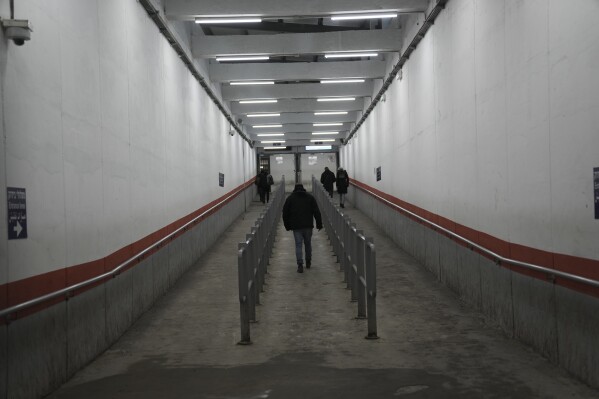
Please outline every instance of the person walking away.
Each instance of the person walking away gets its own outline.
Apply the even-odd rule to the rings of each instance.
[[[335,174],[331,171],[330,171],[328,167],[325,167],[325,169],[321,176],[320,181],[323,185],[325,189],[329,194],[331,198],[333,197],[333,193],[334,189],[333,184],[335,183],[336,179]]]
[[[270,174],[268,170],[267,171],[267,190],[265,194],[266,198],[266,202],[268,203],[269,201],[271,191],[274,184],[274,180],[271,174]]]
[[[297,266],[297,273],[303,273],[302,243],[305,247],[306,270],[311,267],[312,253],[311,241],[314,224],[314,219],[316,222],[316,229],[322,230],[322,221],[321,214],[315,199],[311,194],[307,193],[302,184],[296,184],[294,190],[285,201],[283,208],[283,220],[285,229],[288,231],[292,230],[294,235]]]
[[[266,202],[266,198],[267,190],[271,189],[270,188],[268,184],[268,174],[266,170],[262,169],[256,178],[255,183],[258,189],[260,200],[263,204]]]
[[[337,173],[336,180],[337,192],[339,193],[340,201],[340,208],[344,208],[345,193],[346,195],[349,184],[349,178],[347,172],[341,167],[339,167]]]

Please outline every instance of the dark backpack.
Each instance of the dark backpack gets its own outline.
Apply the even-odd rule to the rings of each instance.
[[[274,181],[272,175],[269,174],[267,178],[268,184],[269,185],[274,185]]]
[[[258,178],[257,185],[260,187],[265,187],[268,185],[267,182],[267,178],[266,174],[262,173],[261,172],[258,176]]]

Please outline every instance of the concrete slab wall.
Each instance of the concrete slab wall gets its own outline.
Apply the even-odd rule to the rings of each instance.
[[[177,283],[179,279],[215,242],[218,238],[245,210],[251,198],[246,192],[253,193],[255,189],[251,186],[227,204],[183,235],[175,239],[130,269],[99,285],[47,309],[0,327],[0,386],[7,393],[3,397],[25,399],[41,397],[58,387],[77,371],[105,350],[116,340],[158,299]]]
[[[529,345],[551,361],[560,365],[593,387],[599,387],[599,346],[596,341],[596,333],[599,327],[599,299],[551,283],[553,282],[517,273],[434,231],[392,209],[365,192],[352,187],[348,194],[348,199],[370,217],[398,245],[418,259],[424,267],[450,288],[465,302],[482,313],[489,323],[496,325],[508,335]]]

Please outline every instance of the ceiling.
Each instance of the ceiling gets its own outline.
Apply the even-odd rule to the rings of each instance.
[[[429,7],[429,0],[221,0],[164,0],[165,14],[170,20],[185,21],[192,25],[192,56],[196,58],[209,60],[209,79],[216,84],[220,84],[222,99],[227,102],[234,118],[260,151],[265,147],[276,147],[273,152],[316,144],[332,145],[334,149],[343,142],[381,87],[389,60],[400,51],[405,40],[407,21],[415,15],[422,16]],[[397,13],[396,17],[375,18],[371,19],[331,20],[334,15],[383,13]],[[239,18],[259,17],[259,22],[195,23],[198,18],[213,19],[217,17]],[[268,60],[238,61],[217,61],[217,57],[268,56]],[[377,54],[339,58],[326,58],[328,54],[359,53]],[[358,80],[344,83],[321,83],[329,80]],[[243,103],[251,100],[271,100],[267,103]],[[267,142],[285,140],[281,144]],[[246,84],[257,81],[263,84]]]

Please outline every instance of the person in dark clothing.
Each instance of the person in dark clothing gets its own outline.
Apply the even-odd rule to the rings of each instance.
[[[333,184],[336,180],[335,174],[331,171],[330,171],[328,167],[325,167],[325,169],[321,176],[320,181],[323,185],[325,189],[329,194],[332,199],[333,196],[333,190],[334,192]]]
[[[260,200],[263,204],[268,202],[269,198],[270,190],[270,186],[268,183],[268,170],[262,169],[256,178],[255,183],[258,189]]]
[[[297,269],[297,273],[303,273],[302,242],[304,243],[305,249],[306,269],[311,268],[312,252],[311,244],[312,232],[314,225],[314,219],[316,222],[316,229],[322,230],[322,223],[321,214],[315,199],[311,194],[307,193],[302,184],[296,184],[294,190],[286,200],[283,207],[283,218],[284,226],[287,231],[293,230],[295,242]]]
[[[347,193],[347,189],[349,185],[349,178],[347,172],[340,166],[337,173],[336,180],[337,192],[339,193],[340,201],[340,208],[344,208],[345,193]]]

